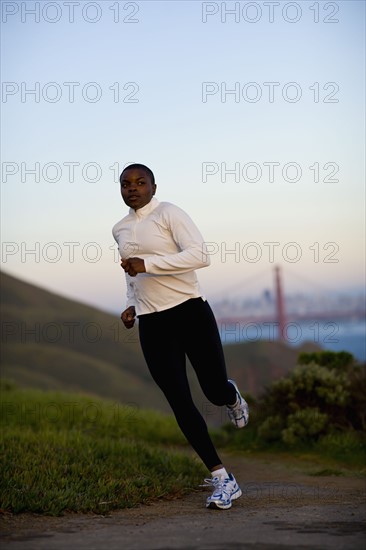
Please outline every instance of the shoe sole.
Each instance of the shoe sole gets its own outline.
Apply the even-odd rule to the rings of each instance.
[[[244,416],[238,421],[234,421],[230,419],[233,424],[239,429],[241,429],[247,426],[249,422],[249,408],[248,404],[245,400],[240,391],[235,381],[231,379],[227,379],[234,387],[237,393],[242,399],[246,404],[248,409],[248,419],[246,422]],[[229,409],[228,406],[227,409]]]
[[[249,422],[249,418],[247,422],[245,422],[245,418],[244,416],[240,419],[239,420],[235,419],[235,421],[232,420],[229,415],[229,418],[231,422],[236,428],[240,429],[246,427]]]
[[[222,510],[230,509],[232,507],[232,503],[230,501],[230,504],[225,506],[226,505],[218,505],[215,503],[211,503],[207,506],[205,506],[209,509]]]
[[[242,497],[242,492],[240,488],[239,489],[239,490],[234,493],[231,497],[231,499],[229,504],[227,505],[219,505],[219,504],[215,502],[211,502],[205,507],[212,509],[225,509],[223,510],[229,509],[232,507],[232,503],[231,501],[240,498],[241,495]]]
[[[231,500],[235,500],[241,497],[242,496],[242,492],[240,488],[239,487],[238,491],[235,492],[234,495],[231,496]]]

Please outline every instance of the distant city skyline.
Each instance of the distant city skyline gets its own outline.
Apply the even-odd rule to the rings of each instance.
[[[341,292],[337,293],[318,293],[314,294],[301,292],[284,295],[285,315],[288,319],[309,319],[313,318],[342,319],[365,319],[366,304],[365,301],[365,293],[358,292],[354,293]],[[212,303],[218,318],[235,319],[276,318],[277,312],[276,308],[277,302],[275,292],[266,289],[260,294],[253,294],[252,296],[240,299],[228,296],[227,298]]]

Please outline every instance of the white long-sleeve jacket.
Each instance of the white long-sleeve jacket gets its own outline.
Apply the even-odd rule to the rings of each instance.
[[[135,278],[126,274],[127,296],[126,307],[135,306],[137,316],[148,313],[160,311],[176,306],[191,298],[201,297],[205,299],[200,287],[195,270],[210,265],[210,259],[202,235],[188,214],[180,208],[170,202],[159,202],[154,196],[148,204],[138,210],[130,209],[129,214],[114,225],[112,230],[113,236],[118,245],[121,258],[138,257],[144,259],[146,273],[139,273]]]

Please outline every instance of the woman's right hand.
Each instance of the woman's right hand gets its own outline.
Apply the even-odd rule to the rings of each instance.
[[[136,313],[135,308],[134,306],[130,306],[125,310],[121,313],[121,319],[126,328],[129,329],[133,327],[135,322]]]

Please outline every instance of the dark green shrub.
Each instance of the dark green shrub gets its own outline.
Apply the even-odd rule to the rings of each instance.
[[[326,435],[353,430],[364,430],[366,425],[366,375],[365,368],[355,364],[353,356],[346,352],[319,352],[312,354],[300,354],[298,366],[286,376],[272,383],[258,401],[258,428],[257,433],[258,441],[265,443],[281,442],[287,445],[305,444],[317,441]]]
[[[315,363],[320,366],[324,366],[331,369],[336,368],[346,368],[355,364],[355,360],[352,354],[348,352],[344,351],[340,352],[326,351],[320,351],[322,352],[306,353],[300,353],[298,359],[298,365],[305,365],[311,363]]]

